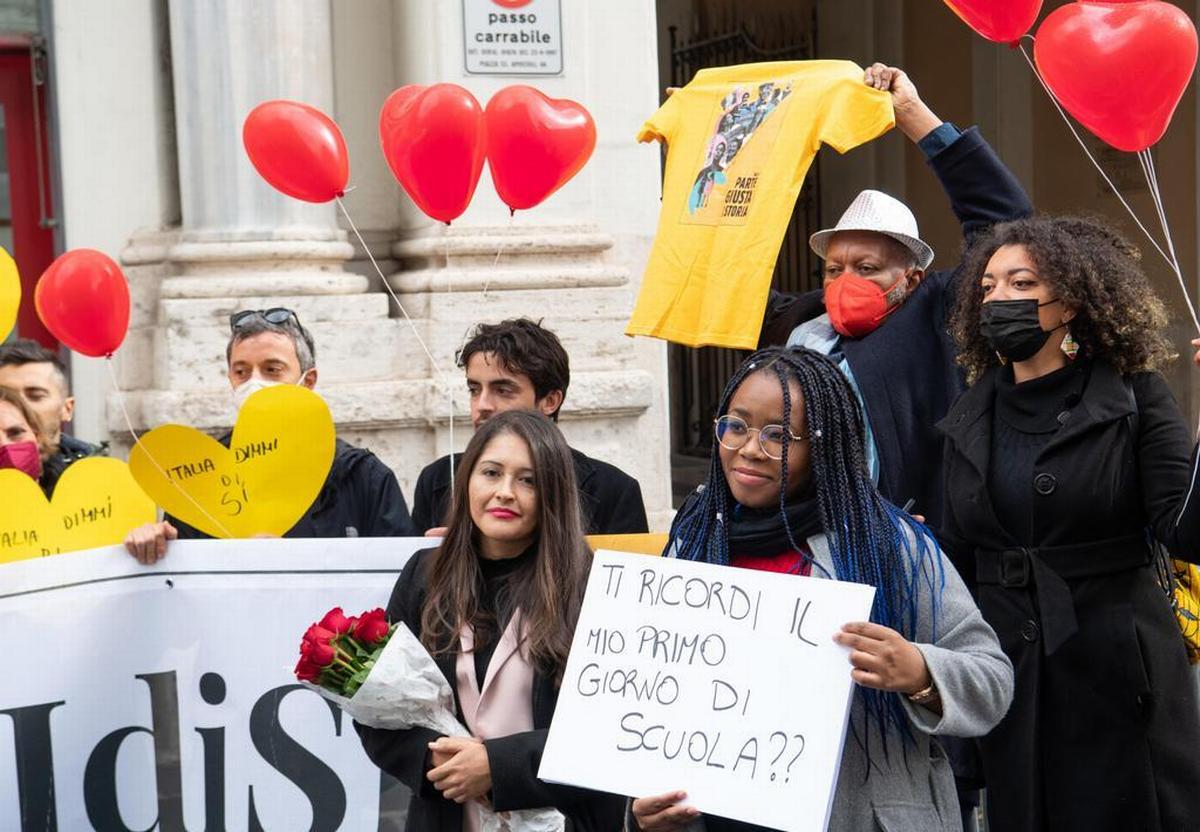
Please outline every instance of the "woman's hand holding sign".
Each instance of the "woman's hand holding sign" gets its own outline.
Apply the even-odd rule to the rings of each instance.
[[[638,829],[647,832],[656,832],[681,829],[699,817],[701,813],[693,807],[679,804],[688,796],[682,790],[661,795],[634,799],[632,806],[632,812]]]
[[[843,626],[842,631],[834,635],[835,642],[850,649],[851,675],[856,683],[865,687],[911,695],[930,688],[932,679],[923,655],[919,649],[895,630],[869,622],[852,622]]]

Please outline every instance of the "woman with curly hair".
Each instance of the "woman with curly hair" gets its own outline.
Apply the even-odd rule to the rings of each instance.
[[[1137,250],[1108,227],[1086,218],[1038,217],[995,226],[970,252],[952,327],[971,386],[939,425],[948,438],[943,461],[947,502],[942,541],[977,594],[980,607],[1015,667],[1016,691],[1011,711],[981,743],[988,793],[989,830],[1195,830],[1196,795],[1200,793],[1200,713],[1184,647],[1167,595],[1156,580],[1156,541],[1180,558],[1200,560],[1200,496],[1194,496],[1193,438],[1159,370],[1173,355],[1165,336],[1168,315],[1141,270]]]

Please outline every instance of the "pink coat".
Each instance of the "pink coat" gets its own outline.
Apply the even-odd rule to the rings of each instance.
[[[456,659],[456,686],[466,726],[474,737],[485,740],[533,730],[532,698],[535,672],[519,641],[521,615],[518,610],[512,616],[497,645],[487,668],[482,691],[478,685],[474,660],[474,634],[470,625],[464,626],[460,634],[461,650]],[[464,828],[469,832],[477,832],[480,828],[479,815],[471,806],[464,806]]]

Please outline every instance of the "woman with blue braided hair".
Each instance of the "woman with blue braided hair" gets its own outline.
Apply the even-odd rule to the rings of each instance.
[[[879,496],[868,473],[863,446],[863,416],[846,378],[828,358],[807,349],[768,348],[751,355],[727,385],[714,426],[714,446],[707,480],[680,510],[671,531],[667,555],[729,566],[792,573],[870,584],[878,589],[870,622],[848,622],[835,639],[849,649],[850,673],[857,684],[829,830],[960,830],[961,822],[952,774],[936,735],[981,736],[1001,720],[1012,698],[1012,667],[957,574],[924,526]],[[701,817],[680,791],[632,801],[628,827],[643,830],[704,829],[708,832],[749,832],[760,827],[713,816]]]

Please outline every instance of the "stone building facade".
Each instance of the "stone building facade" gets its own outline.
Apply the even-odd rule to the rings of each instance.
[[[227,428],[234,414],[223,365],[229,313],[244,308],[290,307],[312,331],[318,346],[319,383],[344,439],[370,448],[395,470],[408,496],[423,465],[470,438],[464,378],[453,355],[475,323],[526,314],[558,332],[571,357],[571,382],[560,424],[573,446],[622,468],[640,481],[653,527],[666,525],[670,508],[664,345],[627,338],[622,333],[657,220],[658,153],[633,143],[636,128],[658,102],[654,5],[635,0],[562,3],[563,72],[549,77],[470,75],[464,69],[462,4],[436,0],[265,0],[253,3],[182,0],[157,5],[116,0],[100,10],[88,2],[54,2],[56,85],[63,160],[66,247],[93,244],[119,255],[132,285],[136,308],[129,338],[117,357],[120,393],[84,358],[74,359],[82,436],[101,426],[120,450],[132,440],[125,412],[138,432],[172,421],[214,432]],[[600,137],[593,159],[575,179],[541,205],[510,218],[485,176],[467,213],[447,228],[414,209],[385,166],[378,144],[378,111],[387,95],[403,84],[461,83],[482,102],[508,83],[531,83],[553,98],[573,98],[590,108]],[[412,322],[389,297],[359,243],[333,205],[304,204],[273,191],[253,170],[241,146],[241,122],[253,105],[277,97],[312,103],[338,120],[351,150],[351,187],[344,204]],[[100,128],[75,106],[117,83],[136,114],[102,120],[110,152],[102,170],[80,145]],[[120,44],[83,34],[103,17],[122,20]],[[94,188],[88,195],[76,187],[74,165],[86,166]]]
[[[563,72],[535,78],[468,74],[464,59],[464,0],[0,0],[0,52],[9,29],[38,32],[46,43],[58,250],[92,246],[122,259],[136,305],[131,333],[118,358],[119,396],[102,361],[71,356],[77,397],[76,435],[129,445],[123,402],[137,431],[171,420],[218,431],[233,418],[221,356],[229,312],[244,307],[291,306],[314,330],[320,351],[320,390],[331,404],[342,437],[373,448],[397,472],[406,495],[425,462],[465,442],[470,430],[462,394],[451,422],[448,391],[433,364],[454,381],[453,354],[471,324],[522,313],[543,319],[563,336],[574,372],[561,427],[576,447],[620,466],[640,479],[654,528],[664,528],[675,501],[704,467],[680,436],[703,433],[709,413],[684,399],[696,362],[661,343],[622,335],[652,240],[660,196],[659,151],[633,141],[639,125],[657,107],[680,43],[712,45],[737,32],[748,44],[737,60],[768,53],[795,30],[812,56],[886,62],[906,68],[936,112],[962,126],[978,124],[1044,211],[1098,211],[1142,243],[1136,228],[1083,155],[1017,51],[976,37],[943,3],[902,0],[561,0]],[[600,138],[593,159],[580,175],[541,206],[509,218],[485,175],[470,209],[448,229],[418,213],[392,179],[377,145],[378,107],[398,85],[444,81],[463,84],[483,103],[505,84],[531,83],[550,95],[582,101],[595,117]],[[253,172],[240,145],[240,123],[252,105],[274,97],[301,98],[337,119],[350,145],[352,187],[345,204],[434,357],[432,364],[335,208],[302,204],[275,193]],[[810,172],[808,214],[793,243],[801,248],[807,231],[832,223],[861,187],[883,188],[912,206],[942,269],[955,263],[962,238],[950,208],[917,149],[896,132],[842,156],[825,149]],[[1155,153],[1177,248],[1193,293],[1200,270],[1197,111],[1192,88]],[[1155,212],[1134,160],[1084,136],[1141,217]],[[1186,354],[1189,326],[1179,287],[1162,262],[1147,256],[1146,270],[1173,312],[1171,339]],[[1193,419],[1200,411],[1191,365],[1177,360],[1166,374]],[[1193,17],[1198,0],[1176,0]],[[1046,0],[1046,14],[1069,0]]]

